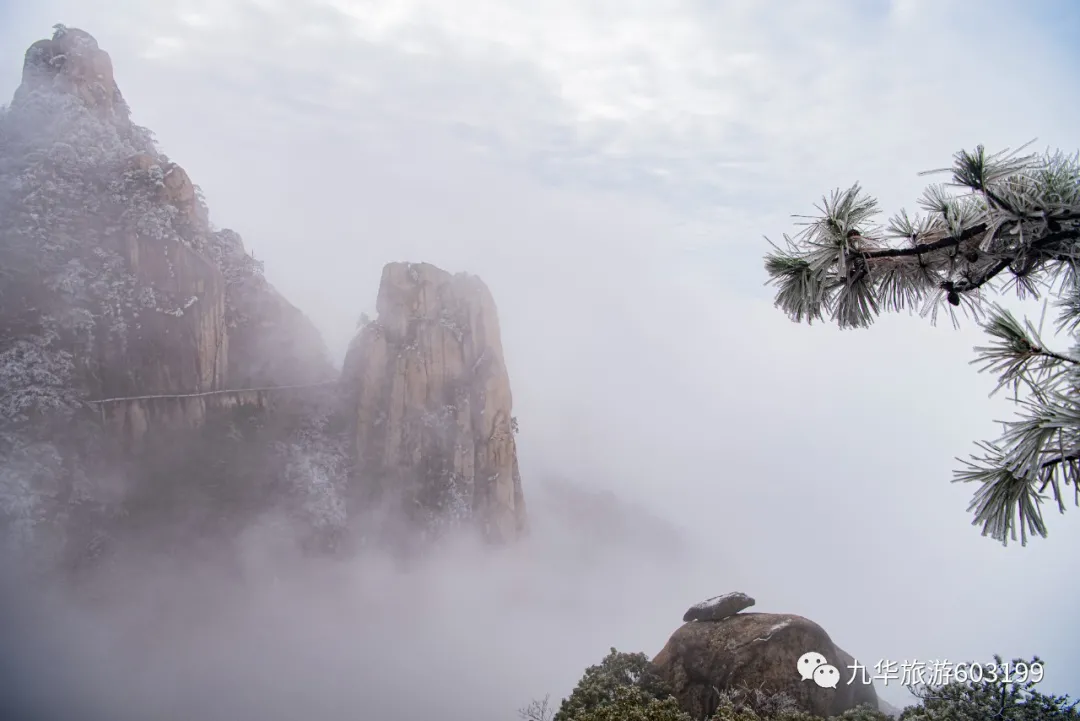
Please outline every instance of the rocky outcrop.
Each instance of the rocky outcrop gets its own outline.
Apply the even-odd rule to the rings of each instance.
[[[181,232],[181,236],[187,238],[205,234],[209,226],[207,208],[199,199],[197,189],[184,169],[176,164],[165,160],[158,154],[140,153],[129,159],[129,172],[141,173],[153,182],[148,183],[149,199],[154,203],[174,208],[176,212],[176,225]]]
[[[300,405],[282,395],[231,391],[319,383],[337,376],[314,325],[271,286],[236,232],[213,228],[199,190],[185,171],[157,148],[150,131],[135,124],[116,82],[108,54],[85,31],[56,25],[53,37],[33,43],[25,56],[21,83],[8,107],[0,108],[0,388],[0,466],[18,478],[16,499],[0,510],[0,536],[23,517],[31,519],[33,545],[44,547],[47,533],[75,557],[122,528],[121,517],[162,527],[169,519],[186,525],[196,505],[228,527],[227,505],[233,494],[299,506],[319,523],[340,526],[345,460],[336,435],[323,431],[335,423],[332,404],[320,394]],[[175,453],[154,468],[165,445]]]
[[[128,213],[118,207],[119,249],[133,291],[149,301],[132,311],[132,322],[119,337],[110,338],[101,350],[105,382],[101,392],[109,397],[137,395],[198,393],[228,387],[229,338],[226,326],[226,282],[219,266],[201,250],[208,223],[204,206],[197,202],[194,187],[183,168],[145,152],[129,158],[124,177],[128,196],[149,213]],[[165,214],[171,221],[167,228],[146,221],[156,212]]]
[[[527,524],[514,436],[516,427],[494,303],[482,281],[466,275],[453,276],[429,265],[392,264],[386,267],[378,300],[379,317],[358,335],[341,375],[330,362],[315,325],[269,284],[238,233],[213,227],[200,191],[186,172],[157,148],[150,131],[131,122],[129,109],[116,84],[109,57],[85,31],[58,26],[52,38],[36,42],[26,53],[22,82],[9,108],[0,111],[0,308],[0,385],[15,390],[0,397],[0,467],[18,467],[28,491],[15,507],[68,526],[74,508],[89,515],[77,535],[89,539],[120,533],[117,520],[187,528],[194,517],[225,529],[243,522],[224,511],[234,499],[236,513],[254,513],[275,502],[316,530],[311,543],[329,548],[380,529],[403,531],[407,541],[436,537],[452,526],[469,525],[491,542],[509,541],[525,533]],[[124,494],[96,488],[80,470],[96,459],[123,478]],[[57,537],[73,538],[69,528],[58,528]]]
[[[716,711],[718,701],[717,690],[760,689],[766,692],[787,694],[805,711],[826,718],[863,704],[877,707],[877,695],[872,685],[853,677],[851,656],[835,645],[824,629],[806,618],[788,614],[738,613],[718,621],[690,622],[677,629],[653,661],[653,668],[671,688],[681,707],[696,719],[706,719]],[[800,667],[800,660],[808,653],[819,654],[836,670],[839,681],[834,689],[820,685]]]
[[[87,31],[56,25],[53,38],[39,40],[32,44],[25,54],[22,82],[14,97],[13,106],[17,106],[28,94],[38,90],[46,90],[74,96],[100,117],[111,120],[128,118],[128,109],[114,79],[112,62],[108,53],[100,49],[96,40]]]
[[[22,274],[38,283],[26,291],[25,306],[79,326],[57,330],[55,342],[80,359],[80,384],[89,398],[198,393],[226,388],[300,384],[331,379],[335,373],[315,326],[263,279],[260,265],[249,255],[236,232],[213,229],[199,191],[186,172],[157,149],[150,132],[130,122],[129,109],[115,81],[110,57],[88,32],[58,25],[52,38],[35,42],[26,53],[22,80],[3,122],[4,174],[10,182],[11,197],[2,198],[5,267]],[[49,239],[20,249],[22,238]]]
[[[472,526],[491,542],[507,542],[524,534],[527,523],[517,457],[510,385],[502,351],[496,305],[482,280],[465,274],[452,275],[430,264],[393,263],[384,267],[377,302],[378,318],[363,328],[347,354],[343,376],[352,389],[351,405],[355,410],[355,438],[361,506],[379,508],[385,515],[383,528],[390,534],[403,527],[410,536],[419,528],[423,537],[437,536],[450,526]]]
[[[756,604],[756,600],[741,592],[735,592],[711,598],[690,607],[683,617],[683,622],[702,621],[719,621],[738,613]]]

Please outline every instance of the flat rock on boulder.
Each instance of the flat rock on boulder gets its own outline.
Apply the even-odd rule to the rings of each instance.
[[[825,717],[837,715],[864,703],[878,709],[877,695],[872,685],[857,677],[851,684],[853,658],[834,644],[824,629],[806,618],[788,614],[740,613],[711,623],[689,622],[678,628],[652,662],[655,670],[670,686],[681,707],[696,719],[706,719],[716,711],[718,704],[717,690],[757,688],[770,693],[786,693],[806,712]],[[811,652],[820,654],[839,671],[839,684],[834,688],[821,687],[811,678],[804,680],[798,666],[801,656]]]
[[[683,616],[683,622],[702,621],[719,621],[738,613],[752,606],[756,603],[754,599],[741,592],[734,592],[708,599],[689,608]]]

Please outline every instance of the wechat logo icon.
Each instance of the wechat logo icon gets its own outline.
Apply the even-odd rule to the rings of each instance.
[[[836,688],[839,682],[839,670],[834,666],[827,663],[827,659],[821,654],[816,652],[807,652],[800,657],[797,663],[797,671],[803,681],[812,680],[821,688]]]

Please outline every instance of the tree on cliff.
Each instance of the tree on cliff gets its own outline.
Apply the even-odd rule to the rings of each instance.
[[[956,323],[955,309],[970,313],[991,337],[987,346],[978,348],[975,362],[1001,379],[998,388],[1012,388],[1019,412],[997,441],[980,443],[980,452],[966,461],[953,480],[979,484],[969,509],[985,534],[1006,544],[1018,536],[1025,545],[1029,533],[1046,536],[1041,504],[1050,494],[1062,513],[1070,484],[1075,504],[1080,505],[1080,278],[1080,158],[1059,153],[1020,156],[1018,151],[988,154],[981,145],[974,151],[955,154],[951,184],[928,186],[920,202],[926,214],[911,216],[902,210],[883,227],[873,225],[879,205],[857,185],[830,195],[801,232],[767,255],[765,265],[771,282],[778,287],[776,305],[797,322],[829,319],[843,328],[868,327],[881,312],[918,309],[933,321],[944,308]],[[1059,328],[1073,339],[1070,351],[1052,350],[1032,323],[1021,320],[985,296],[1014,291],[1021,299],[1046,293],[1057,297]]]

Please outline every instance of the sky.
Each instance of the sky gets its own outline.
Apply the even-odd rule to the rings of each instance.
[[[1039,654],[1048,664],[1043,690],[1080,695],[1080,629],[1074,612],[1080,584],[1080,509],[1049,514],[1050,538],[1005,548],[979,535],[966,510],[974,489],[948,482],[975,440],[993,438],[1010,409],[970,364],[979,329],[895,315],[861,332],[795,325],[774,307],[762,263],[768,238],[779,239],[829,191],[859,182],[889,211],[914,207],[929,170],[949,165],[953,152],[975,146],[1077,149],[1075,79],[1080,8],[1069,0],[1010,3],[1003,0],[838,0],[828,3],[679,0],[455,0],[180,0],[164,3],[135,0],[0,2],[0,98],[9,98],[20,80],[22,50],[60,22],[89,31],[112,56],[116,79],[138,123],[154,129],[161,147],[203,189],[215,225],[237,229],[280,291],[314,320],[339,363],[363,311],[372,314],[382,265],[394,261],[422,261],[483,277],[497,301],[513,392],[526,494],[531,480],[562,476],[640,504],[686,532],[696,555],[660,595],[631,586],[619,589],[619,613],[531,658],[528,670],[541,696],[547,683],[556,696],[611,647],[656,653],[688,604],[735,589],[756,597],[758,610],[801,614],[820,623],[841,646],[864,662],[917,660],[977,661]],[[880,695],[903,700],[894,681]]]

